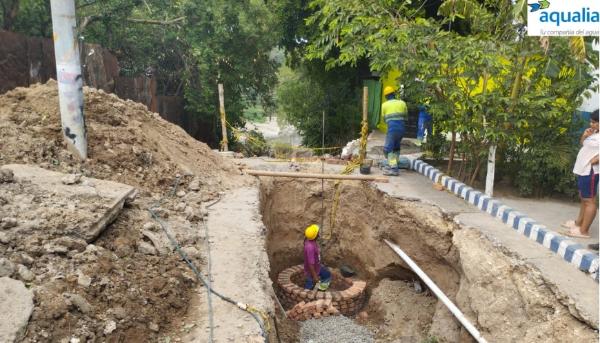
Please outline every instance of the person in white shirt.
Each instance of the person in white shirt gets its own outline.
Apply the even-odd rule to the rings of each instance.
[[[561,225],[569,229],[566,233],[568,236],[580,238],[590,238],[589,229],[597,213],[597,206],[595,199],[597,193],[599,177],[599,151],[600,145],[599,122],[599,111],[595,110],[590,117],[590,127],[584,131],[581,137],[580,142],[582,146],[577,156],[573,171],[577,175],[578,183],[578,188],[581,201],[579,214],[577,219],[568,221]]]

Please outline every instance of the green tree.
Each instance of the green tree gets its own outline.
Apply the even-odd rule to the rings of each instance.
[[[326,60],[329,67],[354,63],[367,57],[373,70],[384,73],[397,67],[401,72],[399,82],[416,91],[409,91],[410,101],[417,103],[429,103],[437,127],[452,134],[448,172],[453,172],[452,163],[455,151],[456,136],[460,136],[460,150],[470,162],[468,167],[471,184],[476,180],[489,147],[496,146],[503,148],[519,144],[536,145],[534,131],[542,125],[555,128],[569,118],[580,102],[580,95],[591,83],[590,66],[580,54],[573,54],[573,40],[561,39],[556,39],[552,49],[544,49],[535,38],[524,36],[524,26],[516,21],[515,14],[519,13],[510,3],[493,0],[484,1],[480,3],[467,0],[447,0],[439,8],[440,20],[424,17],[421,8],[423,4],[400,3],[384,0],[370,2],[333,0],[313,0],[310,6],[316,10],[308,22],[318,26],[320,33],[311,43],[308,49],[308,58]],[[451,28],[458,19],[464,23],[459,31]]]
[[[316,147],[321,147],[322,116],[325,111],[325,146],[340,146],[357,137],[360,131],[362,78],[371,74],[364,58],[353,65],[327,67],[323,61],[306,59],[308,43],[318,39],[320,28],[313,23],[307,23],[307,19],[314,13],[314,9],[308,6],[309,1],[279,0],[271,3],[280,32],[280,45],[286,52],[288,66],[295,71],[290,79],[281,78],[277,91],[278,107],[282,116],[299,129],[305,145]]]
[[[242,114],[245,107],[253,105],[258,99],[263,107],[271,109],[274,105],[272,92],[276,81],[277,64],[271,57],[271,52],[278,42],[277,30],[273,30],[272,15],[264,2],[257,0],[235,1],[227,2],[211,0],[194,1],[185,0],[174,3],[163,0],[148,0],[140,1],[110,0],[109,1],[83,3],[79,12],[81,24],[86,41],[99,43],[117,53],[122,66],[122,74],[137,75],[150,68],[154,69],[159,82],[159,91],[166,95],[184,95],[186,102],[186,109],[211,128],[209,136],[204,138],[209,142],[217,144],[219,133],[217,83],[223,83],[225,91],[225,104],[228,120],[233,126],[243,126]]]
[[[360,80],[353,68],[338,68],[334,71],[325,72],[323,64],[318,62],[305,64],[282,82],[277,89],[277,98],[280,110],[288,122],[295,126],[303,138],[303,144],[310,147],[320,147],[322,143],[322,135],[324,130],[324,142],[326,147],[343,146],[350,140],[355,139],[360,129]],[[323,114],[325,122],[323,127]]]

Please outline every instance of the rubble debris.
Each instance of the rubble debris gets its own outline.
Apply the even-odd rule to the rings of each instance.
[[[151,322],[150,324],[149,322],[148,328],[153,331],[155,332],[159,332],[159,328],[158,324],[157,324],[153,322]]]
[[[10,183],[14,182],[14,174],[12,170],[8,169],[2,169],[4,170],[0,170],[0,183]]]
[[[43,250],[45,253],[52,254],[66,254],[70,251],[69,250],[68,248],[62,245],[58,244],[54,242],[50,242],[52,243],[47,243],[43,245]]]
[[[12,277],[26,279],[25,267],[35,276],[29,283],[35,292],[36,302],[23,340],[29,342],[90,342],[100,340],[109,321],[114,321],[117,327],[103,339],[147,342],[156,341],[168,334],[173,320],[185,314],[197,283],[176,254],[146,254],[141,246],[156,251],[155,245],[141,231],[154,232],[157,239],[166,239],[158,224],[149,221],[147,209],[164,197],[163,205],[155,212],[172,227],[173,233],[187,242],[184,246],[197,248],[198,233],[189,228],[188,213],[200,211],[200,203],[225,189],[252,182],[239,177],[233,164],[214,153],[204,144],[188,136],[182,129],[161,119],[157,114],[147,111],[143,105],[84,87],[89,158],[84,163],[74,158],[64,145],[60,123],[56,82],[51,80],[47,84],[15,89],[0,96],[0,134],[2,138],[1,161],[8,165],[1,167],[0,198],[0,255],[17,265]],[[62,174],[49,187],[29,182],[15,170],[12,177],[5,177],[14,164],[24,163]],[[134,189],[117,207],[118,211],[110,211],[113,203],[102,200],[104,180],[114,181]],[[174,181],[176,174],[180,174],[180,183],[187,193],[183,198],[165,197]],[[173,212],[180,199],[185,199],[187,206],[182,212]],[[147,327],[149,322],[160,323],[157,332]],[[63,177],[78,178],[70,175],[79,175],[78,183]],[[98,230],[89,236],[82,230]],[[16,222],[10,220],[2,222],[5,217],[15,218]],[[91,228],[91,221],[101,224]],[[79,274],[77,270],[85,272],[86,277]]]
[[[112,332],[116,330],[117,326],[115,321],[114,321],[111,320],[106,323],[103,333],[105,334],[103,335],[108,335],[112,333]]]
[[[5,258],[0,258],[0,277],[4,277],[6,276],[10,277],[15,271],[15,267],[14,263],[9,260]]]
[[[26,282],[29,282],[35,279],[35,274],[25,266],[19,264],[17,268],[17,275],[18,273],[20,279]]]
[[[66,299],[71,303],[69,304],[73,306],[82,313],[85,314],[89,314],[92,312],[93,308],[90,304],[85,298],[78,294],[66,293],[63,294],[63,295],[65,299]]]
[[[179,212],[183,212],[186,209],[187,205],[185,202],[179,202],[175,207],[175,211]]]
[[[32,257],[27,254],[23,252],[13,254],[13,262],[24,265],[29,267],[33,264],[34,260],[33,257]]]
[[[1,219],[0,225],[0,229],[9,229],[17,226],[18,224],[17,219],[12,217],[5,217]]]
[[[66,185],[71,185],[80,183],[82,175],[80,174],[67,174],[69,175],[65,175],[61,180],[62,183]]]
[[[112,313],[117,319],[121,320],[126,318],[127,317],[127,313],[125,309],[123,307],[117,306],[111,310]]]
[[[83,272],[79,271],[78,272],[78,277],[77,282],[79,286],[86,288],[90,287],[92,280],[92,278],[91,277],[84,274]]]
[[[26,288],[23,282],[6,277],[0,277],[0,342],[14,342],[21,341],[25,331],[34,307],[33,301],[34,297],[32,291]]]
[[[154,222],[147,222],[143,225],[142,229],[145,230],[150,231],[154,231],[159,228],[157,226]]]
[[[201,253],[195,247],[191,246],[185,246],[187,247],[183,247],[182,249],[188,257],[193,259],[197,259],[201,257]]]
[[[16,187],[2,187],[0,193],[22,201],[9,204],[9,209],[16,213],[16,218],[2,219],[2,225],[4,229],[16,226],[15,221],[28,225],[25,229],[36,231],[44,236],[45,241],[53,237],[62,237],[46,247],[46,251],[55,250],[54,253],[66,253],[73,249],[82,250],[87,242],[91,242],[114,220],[123,206],[126,197],[135,190],[130,186],[109,181],[91,179],[97,186],[93,188],[77,185],[64,185],[65,174],[44,169],[35,166],[11,164],[0,168],[12,170],[17,177],[28,182]]]
[[[139,252],[146,255],[157,255],[157,251],[155,247],[151,244],[143,241],[141,241],[137,243],[137,248],[138,252]]]
[[[143,229],[142,234],[151,241],[154,247],[158,253],[160,255],[164,255],[168,254],[171,250],[169,243],[167,239],[163,239],[163,236],[153,232],[145,230],[144,231]]]
[[[188,190],[196,192],[200,190],[200,180],[196,178],[195,178],[189,183],[188,188]]]
[[[196,222],[202,219],[202,217],[200,213],[202,213],[202,211],[199,212],[194,210],[192,207],[186,207],[184,211],[185,217],[188,221],[192,222]]]
[[[12,236],[10,233],[2,231],[0,231],[0,243],[8,245],[12,240]]]

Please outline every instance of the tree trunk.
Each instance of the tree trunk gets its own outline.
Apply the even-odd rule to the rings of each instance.
[[[456,143],[456,130],[452,128],[452,133],[451,144],[449,154],[449,159],[447,169],[447,173],[448,175],[452,175],[453,160],[454,158]]]
[[[475,169],[471,177],[469,184],[472,186],[477,178],[482,163],[482,159],[478,157]]]
[[[462,159],[459,170],[457,178],[463,182],[464,182],[463,175],[465,171],[466,163],[466,154],[463,150],[462,157]]]

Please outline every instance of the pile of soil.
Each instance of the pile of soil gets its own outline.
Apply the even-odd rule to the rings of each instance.
[[[96,240],[89,242],[74,237],[64,228],[82,218],[70,218],[69,204],[56,204],[61,216],[44,213],[44,228],[31,226],[29,222],[14,222],[10,219],[19,208],[40,212],[45,211],[19,181],[0,183],[0,226],[7,239],[0,239],[0,262],[4,275],[20,280],[33,290],[35,306],[23,342],[146,342],[178,340],[180,320],[186,313],[195,288],[200,287],[193,274],[169,244],[163,231],[151,218],[147,209],[171,190],[179,175],[178,193],[166,197],[156,211],[166,223],[183,248],[202,271],[204,239],[201,229],[206,204],[218,199],[220,192],[249,182],[234,164],[216,154],[205,144],[194,140],[180,128],[167,122],[141,105],[94,89],[84,88],[89,159],[81,163],[67,149],[62,139],[56,82],[52,80],[46,84],[14,89],[0,97],[0,164],[25,163],[52,170],[119,182],[137,187],[140,191],[135,199],[127,203],[115,221],[104,230]],[[54,244],[45,248],[44,234],[50,229]],[[29,202],[24,208],[18,202],[24,199]],[[80,204],[86,199],[72,199]]]
[[[181,128],[164,120],[156,113],[148,111],[144,105],[127,100],[119,99],[116,95],[84,86],[84,112],[88,136],[88,160],[81,163],[66,149],[62,138],[57,86],[56,81],[50,80],[45,85],[37,84],[27,88],[17,88],[0,96],[0,164],[17,163],[36,164],[48,169],[66,172],[80,172],[86,176],[122,182],[146,190],[172,185],[170,181],[177,173],[201,175],[203,182],[214,188],[229,186],[228,177],[240,174],[235,166],[211,151],[207,145],[192,138]]]

